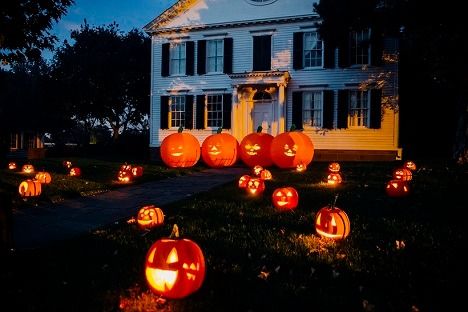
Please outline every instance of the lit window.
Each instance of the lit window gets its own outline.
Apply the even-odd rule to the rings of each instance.
[[[170,127],[185,127],[185,96],[171,96],[169,105],[170,109]]]
[[[303,55],[303,61],[304,67],[322,67],[323,45],[322,40],[320,40],[317,32],[304,32],[303,50],[304,48]]]
[[[207,72],[222,72],[223,70],[223,40],[211,40],[207,41]]]
[[[223,98],[222,94],[217,94],[219,95],[207,95],[207,110],[206,108],[207,116],[207,127],[212,127],[217,128],[222,126],[223,117],[223,113],[222,109],[223,105]]]
[[[185,74],[186,54],[186,46],[185,42],[180,42],[182,43],[171,43],[170,48],[170,74],[173,75],[180,75]]]
[[[370,48],[370,30],[369,29],[365,30],[352,32],[351,49],[351,64],[365,65],[369,64]]]
[[[349,108],[348,123],[349,127],[369,127],[369,95],[370,95],[368,91],[362,91],[355,90],[350,91],[349,102]]]
[[[303,123],[308,126],[321,128],[322,126],[323,112],[323,108],[322,91],[312,91],[308,92],[303,92]]]

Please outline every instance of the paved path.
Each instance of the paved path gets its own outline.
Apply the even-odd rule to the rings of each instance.
[[[209,169],[189,175],[170,178],[122,188],[90,197],[84,197],[46,206],[33,207],[14,211],[13,237],[16,249],[30,249],[44,247],[51,244],[72,238],[92,231],[100,227],[111,224],[118,220],[135,216],[138,208],[146,204],[154,204],[160,207],[235,180],[243,174],[247,174],[249,169],[245,167],[233,167],[218,169]]]

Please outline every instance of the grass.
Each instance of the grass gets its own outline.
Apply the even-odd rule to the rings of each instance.
[[[467,244],[467,233],[463,213],[466,208],[467,169],[438,162],[418,161],[419,169],[414,173],[411,196],[404,198],[386,197],[384,187],[398,163],[342,163],[343,184],[333,189],[323,183],[327,163],[314,163],[302,174],[272,168],[274,180],[268,182],[264,195],[254,199],[238,189],[235,181],[206,193],[199,194],[186,200],[162,207],[166,215],[165,224],[150,231],[142,230],[122,219],[115,226],[98,229],[93,233],[53,247],[28,251],[20,251],[8,257],[2,277],[9,303],[17,311],[449,311],[464,302],[462,286],[467,273],[465,251]],[[151,293],[148,289],[143,271],[146,252],[155,241],[170,234],[173,224],[177,224],[182,236],[194,240],[203,250],[207,267],[206,278],[200,290],[184,299],[167,300]],[[346,240],[337,242],[317,237],[313,224],[315,213],[333,200],[335,193],[339,195],[336,205],[346,211],[351,221],[351,234]],[[281,213],[274,209],[270,199],[274,188],[286,185],[294,186],[299,192],[300,202],[295,210]]]

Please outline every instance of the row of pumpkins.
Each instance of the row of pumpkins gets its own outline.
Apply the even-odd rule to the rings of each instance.
[[[222,133],[220,128],[216,133],[205,138],[201,145],[196,137],[188,132],[183,132],[183,128],[179,128],[178,132],[171,134],[163,139],[160,148],[160,155],[163,162],[170,167],[192,167],[200,160],[200,154],[204,162],[210,167],[218,168],[231,166],[235,164],[239,158],[248,166],[251,167],[258,165],[265,167],[275,165],[280,168],[296,168],[302,166],[306,166],[312,161],[314,153],[314,146],[310,138],[302,132],[293,130],[274,136],[262,132],[262,127],[258,127],[257,132],[250,133],[241,140],[240,145],[235,137],[228,133]]]

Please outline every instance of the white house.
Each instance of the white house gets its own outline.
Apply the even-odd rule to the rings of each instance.
[[[274,135],[287,131],[293,124],[311,137],[315,147],[314,160],[393,160],[402,158],[402,151],[398,141],[398,42],[391,38],[377,38],[370,29],[350,33],[349,45],[334,49],[318,37],[316,22],[321,21],[313,9],[314,0],[180,0],[144,27],[152,39],[150,149],[157,150],[164,138],[182,126],[196,136],[200,142],[221,127],[241,141],[244,136],[255,131],[260,124],[264,131]]]

